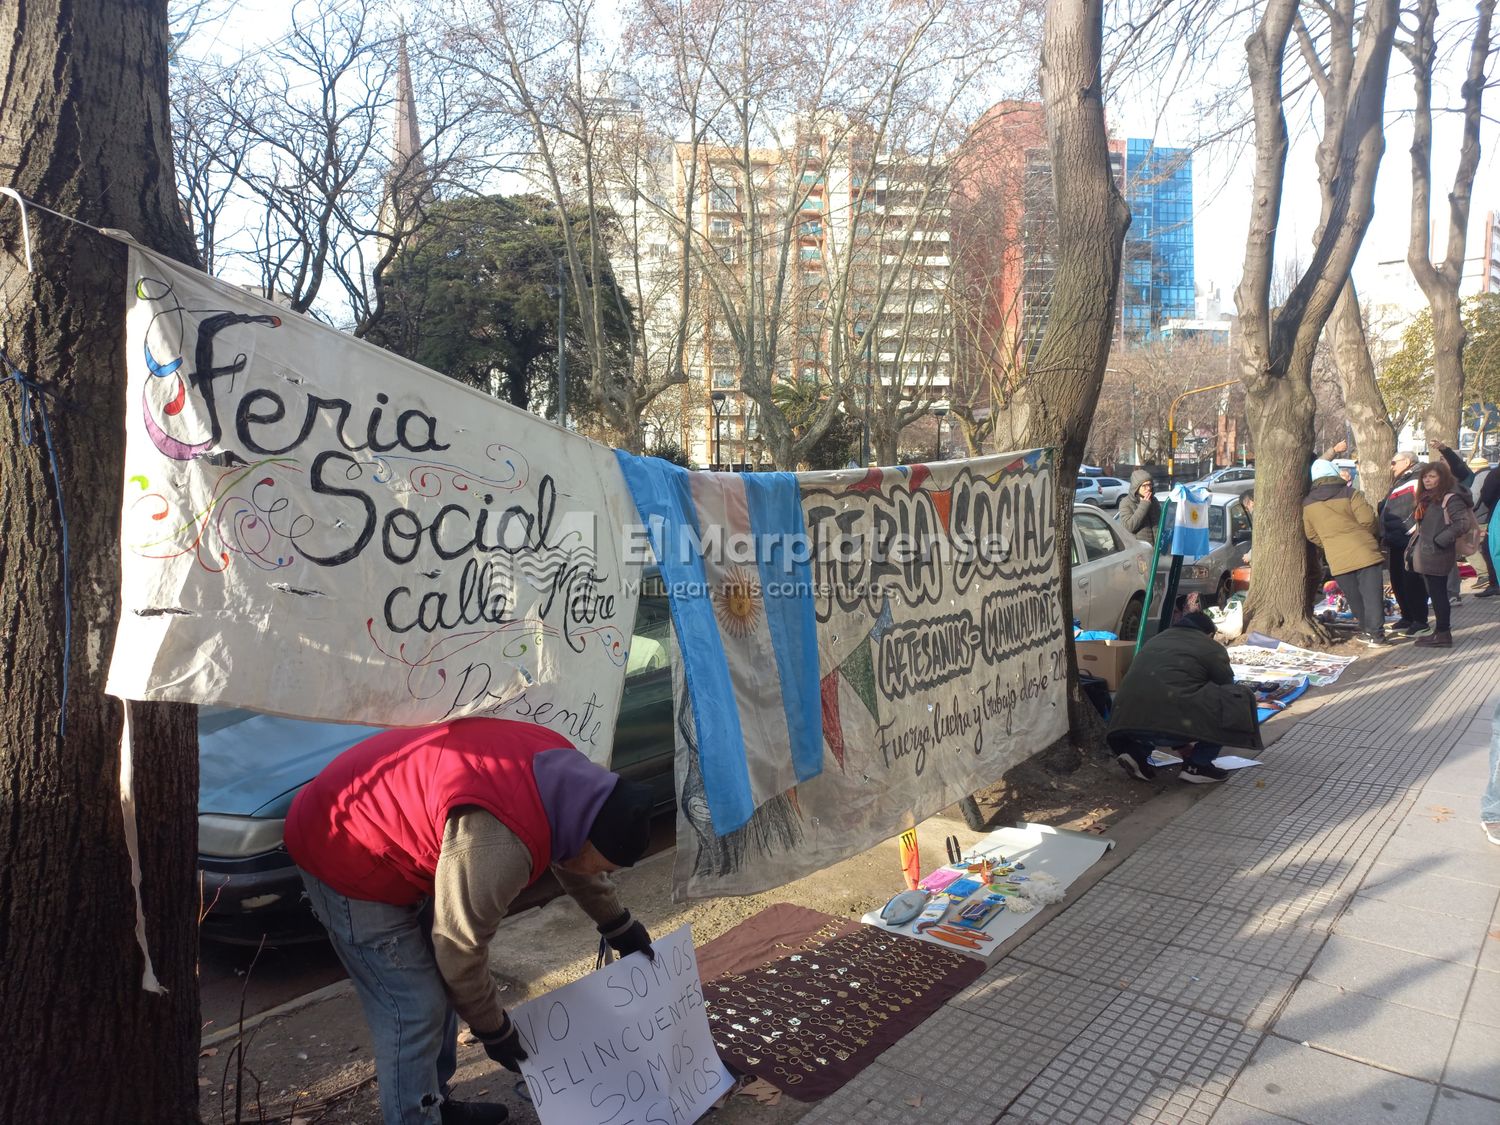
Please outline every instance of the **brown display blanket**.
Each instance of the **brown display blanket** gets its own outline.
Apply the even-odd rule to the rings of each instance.
[[[726,1065],[764,1079],[801,1101],[816,1101],[835,1091],[982,973],[984,962],[957,952],[791,904],[776,904],[697,950],[711,1031]]]

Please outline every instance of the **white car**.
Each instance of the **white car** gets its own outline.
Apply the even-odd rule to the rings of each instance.
[[[1075,503],[1073,520],[1072,575],[1073,613],[1085,630],[1100,630],[1112,632],[1123,638],[1135,638],[1145,601],[1145,587],[1153,550],[1152,545],[1127,533],[1109,516],[1090,504]]]
[[[1110,477],[1079,476],[1075,485],[1075,502],[1101,507],[1118,508],[1120,502],[1128,491],[1128,484],[1124,481]]]

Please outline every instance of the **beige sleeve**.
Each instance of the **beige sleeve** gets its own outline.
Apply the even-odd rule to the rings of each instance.
[[[488,1032],[500,1028],[502,1008],[488,965],[489,944],[515,897],[531,882],[531,853],[515,834],[491,814],[477,808],[457,811],[448,818],[435,873],[432,934],[435,958],[455,1011],[473,1029]]]
[[[609,875],[582,876],[573,874],[555,865],[551,869],[562,887],[594,922],[601,925],[615,921],[624,912],[613,881]]]

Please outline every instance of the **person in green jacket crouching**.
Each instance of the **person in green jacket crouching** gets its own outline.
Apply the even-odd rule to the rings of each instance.
[[[1191,783],[1223,781],[1229,773],[1213,763],[1225,745],[1261,749],[1255,694],[1249,687],[1235,683],[1228,653],[1214,638],[1215,624],[1205,613],[1185,614],[1179,621],[1147,642],[1134,660],[1116,695],[1106,741],[1128,775],[1141,780],[1154,779],[1155,771],[1148,759],[1154,747],[1195,743],[1184,764],[1181,780]]]

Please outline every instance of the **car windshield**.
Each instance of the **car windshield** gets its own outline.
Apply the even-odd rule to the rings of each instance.
[[[1222,544],[1227,541],[1226,530],[1226,515],[1224,506],[1210,503],[1208,510],[1208,524],[1210,541],[1215,544]],[[1163,551],[1175,525],[1176,504],[1173,500],[1166,503],[1165,520],[1163,527],[1164,542]]]

